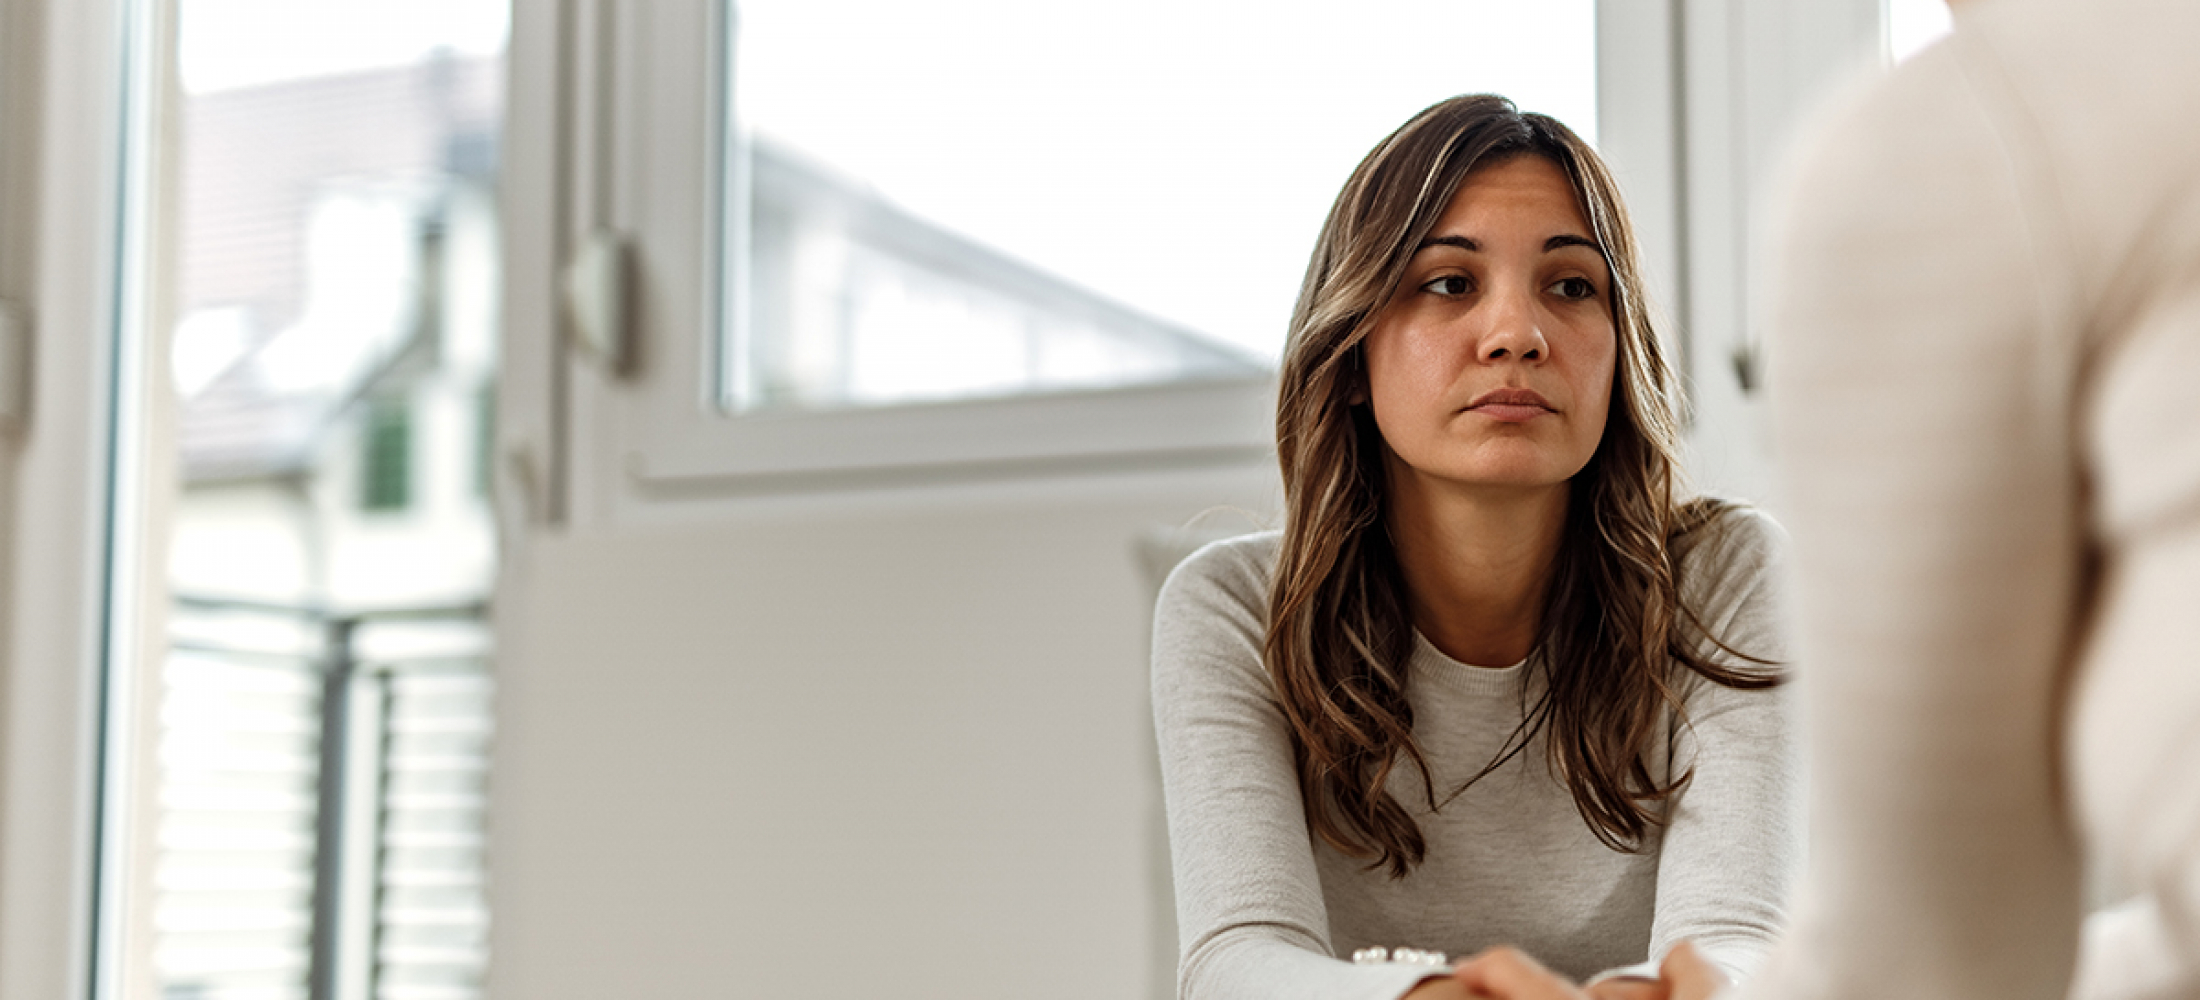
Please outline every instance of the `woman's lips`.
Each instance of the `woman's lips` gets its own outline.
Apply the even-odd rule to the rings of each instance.
[[[1552,411],[1542,407],[1519,404],[1496,403],[1472,407],[1472,412],[1502,422],[1524,422],[1540,416],[1549,415]]]
[[[1507,387],[1489,391],[1475,398],[1468,406],[1468,410],[1497,421],[1514,423],[1523,422],[1556,412],[1541,395],[1529,389]]]

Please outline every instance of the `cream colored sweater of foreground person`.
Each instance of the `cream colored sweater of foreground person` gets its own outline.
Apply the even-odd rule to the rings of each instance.
[[[2138,898],[2089,943],[2080,996],[2200,997],[2200,4],[2185,0],[1972,0],[1959,6],[1954,36],[1905,64],[1848,108],[1803,154],[1773,259],[1773,390],[1799,580],[1798,621],[1811,770],[1812,853],[1791,932],[1743,998],[2051,999],[2065,996],[2079,951],[2082,870],[2097,865]]]

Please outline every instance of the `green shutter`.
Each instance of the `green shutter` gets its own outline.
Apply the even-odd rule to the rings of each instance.
[[[495,431],[497,408],[494,382],[480,388],[477,393],[476,406],[474,485],[477,495],[485,497],[490,495],[493,480],[495,452]]]
[[[399,397],[373,400],[366,407],[361,484],[362,509],[371,512],[393,512],[405,510],[410,501],[412,442],[411,408],[407,399]]]

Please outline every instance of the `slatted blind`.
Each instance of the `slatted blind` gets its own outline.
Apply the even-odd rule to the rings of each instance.
[[[164,670],[160,713],[154,960],[164,1000],[288,1000],[305,997],[313,877],[319,699],[317,672],[319,633],[304,616],[179,607],[172,618],[173,640]]]
[[[473,1000],[481,995],[486,963],[487,927],[483,848],[492,686],[482,662],[485,652],[460,649],[374,664],[385,691],[387,725],[383,742],[383,781],[376,905],[375,988],[376,1000]],[[481,633],[477,623],[465,623],[452,638],[465,643],[468,632]]]
[[[347,802],[372,804],[346,826],[366,842],[342,852],[351,862],[341,880],[371,895],[345,911],[360,914],[361,926],[344,931],[345,963],[366,971],[340,983],[335,1000],[469,1000],[481,996],[487,958],[483,844],[491,697],[486,630],[476,614],[440,612],[384,619],[362,614],[355,629],[337,630],[307,611],[211,601],[184,601],[175,610],[161,698],[154,891],[155,969],[163,1000],[310,1000],[323,673],[331,662],[355,662],[351,725],[365,727],[360,742],[373,750],[345,766]],[[327,644],[341,634],[355,647],[338,651]]]

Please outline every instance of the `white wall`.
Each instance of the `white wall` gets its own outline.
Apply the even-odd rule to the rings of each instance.
[[[529,624],[504,632],[492,817],[493,996],[512,998],[731,996],[792,1000],[875,995],[951,1000],[1139,997],[1174,988],[1158,791],[1147,698],[1146,647],[1152,587],[1135,547],[1156,526],[1248,527],[1277,501],[1271,468],[1253,465],[1096,476],[721,508],[702,524],[535,539],[516,560],[501,599]]]

